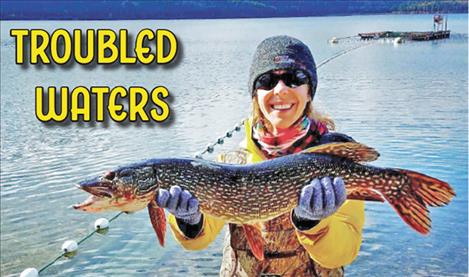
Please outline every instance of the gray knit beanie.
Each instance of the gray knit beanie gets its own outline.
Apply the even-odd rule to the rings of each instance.
[[[249,87],[249,91],[253,97],[254,95],[254,83],[261,74],[274,70],[287,69],[300,69],[306,72],[311,82],[311,100],[314,97],[317,86],[317,77],[315,61],[308,47],[301,41],[295,38],[287,36],[275,36],[266,39],[259,44],[254,55],[250,70]]]

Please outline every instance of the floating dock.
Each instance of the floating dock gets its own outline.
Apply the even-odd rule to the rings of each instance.
[[[384,38],[400,38],[409,40],[422,41],[445,39],[450,38],[450,30],[447,29],[448,16],[437,14],[433,16],[433,31],[419,32],[401,32],[387,31],[381,32],[359,33],[358,36],[363,40],[377,39]]]
[[[399,32],[389,31],[377,32],[363,33],[359,33],[360,38],[364,40],[376,39],[385,38],[395,38],[400,37],[408,40],[423,41],[445,39],[450,37],[450,30],[444,30],[440,31],[416,32]]]

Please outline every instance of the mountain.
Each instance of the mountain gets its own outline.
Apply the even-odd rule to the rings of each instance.
[[[390,1],[374,0],[313,0],[309,1],[303,0],[282,1],[276,0],[261,1],[255,0],[198,1],[132,1],[128,0],[114,1],[107,0],[93,1],[80,0],[64,1],[42,1],[2,0],[0,4],[0,19],[5,20],[108,20],[131,19],[191,19],[230,18],[292,17],[305,16],[347,15],[362,14],[405,13],[468,13],[468,0],[434,0],[430,1],[418,0],[409,1],[399,0]]]

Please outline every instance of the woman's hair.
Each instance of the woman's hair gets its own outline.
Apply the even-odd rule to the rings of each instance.
[[[312,101],[309,101],[305,108],[304,114],[310,118],[320,122],[324,124],[330,131],[335,130],[335,124],[332,118],[326,114],[323,113],[314,108]],[[252,105],[252,113],[253,123],[258,122],[258,120],[262,119],[267,128],[267,129],[271,130],[272,128],[269,121],[265,119],[263,114],[259,107],[257,99],[257,95],[256,94],[253,98]]]

